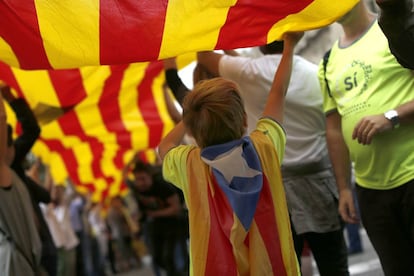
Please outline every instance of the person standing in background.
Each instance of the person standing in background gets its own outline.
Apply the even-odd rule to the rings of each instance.
[[[39,233],[42,244],[42,248],[41,267],[47,272],[49,276],[55,276],[57,272],[57,251],[50,232],[39,205],[41,203],[47,204],[51,202],[51,197],[49,191],[43,187],[26,173],[24,165],[28,154],[39,136],[41,131],[37,121],[32,111],[24,98],[15,98],[11,92],[9,86],[1,87],[1,92],[4,98],[8,103],[16,115],[17,120],[21,125],[21,133],[14,141],[12,137],[12,128],[9,124],[7,130],[8,138],[14,148],[14,157],[11,161],[10,167],[16,172],[25,185],[31,198],[31,202],[34,212],[37,229]]]
[[[41,243],[36,226],[33,209],[30,196],[22,181],[13,170],[9,167],[14,154],[14,149],[12,142],[7,136],[7,116],[5,110],[2,93],[0,93],[0,275],[9,276],[22,275],[33,276],[40,273]]]
[[[339,192],[339,210],[342,217],[347,223],[357,223],[358,219],[351,187],[351,164],[354,163],[357,196],[362,222],[379,257],[384,272],[386,276],[414,275],[412,264],[414,257],[414,153],[413,149],[414,129],[414,79],[412,71],[401,66],[390,51],[387,39],[378,24],[377,15],[369,11],[364,1],[360,1],[348,13],[338,20],[345,33],[333,45],[327,62],[319,64],[319,77],[323,94],[326,119],[328,148],[333,165]]]

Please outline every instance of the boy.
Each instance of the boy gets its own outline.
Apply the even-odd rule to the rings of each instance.
[[[182,189],[189,212],[190,234],[190,275],[300,275],[291,236],[289,220],[281,177],[280,166],[283,155],[286,138],[282,127],[284,98],[290,79],[294,47],[303,34],[287,34],[285,38],[285,48],[261,119],[250,136],[244,136],[247,124],[244,106],[237,87],[233,82],[220,78],[213,79],[199,83],[186,98],[183,105],[183,120],[159,144],[159,153],[163,161],[163,173],[165,179]],[[194,137],[199,147],[191,146],[178,146],[186,131]]]

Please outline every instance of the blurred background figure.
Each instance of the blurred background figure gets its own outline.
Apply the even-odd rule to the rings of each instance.
[[[188,275],[189,259],[187,247],[188,229],[188,220],[184,206],[184,201],[182,193],[174,186],[163,179],[160,167],[145,163],[135,156],[124,170],[124,177],[138,205],[140,213],[140,221],[146,241],[152,257],[154,272],[157,276],[161,274],[161,270],[165,271],[168,276],[183,275]],[[133,178],[129,180],[128,175],[128,170],[132,170]]]
[[[107,217],[108,224],[111,230],[111,237],[116,247],[116,252],[120,253],[115,259],[115,266],[116,272],[123,271],[127,271],[133,268],[137,268],[140,264],[140,259],[133,246],[133,237],[138,234],[139,228],[136,222],[132,218],[123,200],[120,196],[116,196],[111,199]]]
[[[388,40],[390,49],[392,53],[403,66],[410,69],[414,69],[414,55],[413,51],[414,47],[414,2],[411,0],[376,0],[376,2],[380,8],[380,15],[378,21],[381,28]]]

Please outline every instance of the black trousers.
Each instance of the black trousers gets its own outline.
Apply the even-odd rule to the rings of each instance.
[[[356,188],[362,221],[371,242],[379,257],[383,269],[386,276],[409,276],[414,275],[414,269],[413,265],[414,259],[414,180],[411,181],[399,187],[389,190],[379,190],[367,189],[357,185]]]
[[[310,232],[299,235],[298,236],[292,228],[292,232],[296,254],[300,263],[300,259],[304,245],[304,241],[307,241],[311,250],[321,276],[349,276],[347,246],[344,237],[343,230],[342,228],[336,231],[324,233],[318,233]]]

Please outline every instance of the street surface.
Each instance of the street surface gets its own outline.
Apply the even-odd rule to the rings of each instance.
[[[359,254],[349,256],[349,271],[352,276],[384,276],[381,267],[379,260],[376,253],[373,248],[368,238],[364,229],[361,229],[360,232],[363,240],[364,252]],[[141,269],[135,270],[126,273],[116,274],[122,276],[154,276],[150,266],[150,258],[146,259],[148,260],[144,260],[144,264]],[[315,263],[313,261],[313,276],[319,276]]]

